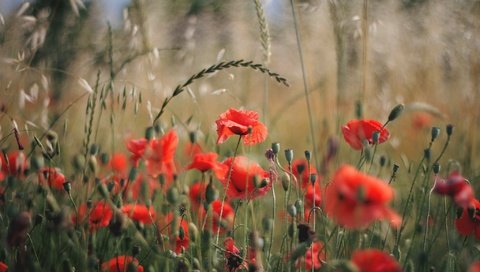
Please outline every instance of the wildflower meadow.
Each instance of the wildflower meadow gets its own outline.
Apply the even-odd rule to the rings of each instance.
[[[357,0],[173,0],[69,0],[5,0],[0,7],[0,271],[337,271],[354,272],[445,271],[480,271],[480,129],[480,0]]]

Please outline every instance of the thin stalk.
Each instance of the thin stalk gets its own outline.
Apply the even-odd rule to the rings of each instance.
[[[233,167],[238,151],[242,137],[240,134],[234,152],[232,161],[228,171],[227,178],[227,180],[225,188],[220,211],[219,217],[220,221],[223,215],[223,211],[225,202],[231,179],[231,178]],[[217,229],[216,238],[216,242],[214,243],[218,244],[220,232],[220,228]]]
[[[303,83],[305,97],[308,115],[309,124],[310,130],[310,136],[312,141],[313,153],[314,161],[316,166],[318,166],[318,162],[316,154],[317,150],[315,133],[314,128],[313,114],[311,109],[309,93],[307,81],[307,77],[304,63],[302,46],[301,42],[300,33],[297,24],[297,19],[294,2],[293,0],[290,0],[292,15],[293,19],[296,38],[297,47],[301,66]]]

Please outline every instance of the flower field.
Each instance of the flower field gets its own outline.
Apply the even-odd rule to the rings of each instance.
[[[355,271],[359,272],[402,271],[480,271],[480,161],[478,157],[480,150],[480,1],[415,0],[362,1],[190,0],[166,1],[136,0],[120,2],[74,0],[70,1],[31,0],[0,3],[0,243],[0,271]]]

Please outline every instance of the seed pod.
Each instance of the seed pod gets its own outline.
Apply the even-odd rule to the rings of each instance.
[[[399,104],[393,108],[390,113],[388,117],[388,122],[390,122],[394,120],[399,117],[402,112],[403,112],[404,108],[405,108],[403,104]]]
[[[306,160],[309,161],[311,160],[311,152],[309,150],[305,150],[304,152]]]
[[[287,206],[287,212],[293,217],[295,217],[297,214],[297,208],[295,207],[296,206],[291,204]]]
[[[448,124],[446,127],[446,132],[448,136],[451,136],[453,134],[454,126],[452,124]]]
[[[436,127],[432,127],[431,134],[431,141],[433,142],[439,135],[441,130],[439,129],[441,128]]]
[[[285,156],[288,163],[291,164],[293,159],[293,150],[291,149],[287,149],[283,152],[285,152]]]
[[[277,155],[279,153],[280,149],[280,143],[276,142],[277,143],[272,143],[271,147],[274,154]]]
[[[179,196],[178,189],[176,187],[172,187],[168,189],[167,194],[167,201],[171,204],[176,204],[178,200]]]
[[[152,127],[148,127],[147,129],[146,127],[145,133],[145,137],[149,142],[152,138],[153,140],[153,138],[155,134],[155,129]]]

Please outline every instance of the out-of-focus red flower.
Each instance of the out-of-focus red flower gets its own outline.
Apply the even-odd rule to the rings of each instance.
[[[233,225],[233,220],[235,215],[234,210],[228,202],[224,202],[222,216],[220,220],[221,209],[222,205],[222,200],[216,200],[211,203],[211,207],[213,214],[213,221],[212,230],[215,234],[220,227],[219,233],[223,233],[230,229]],[[201,217],[203,217],[207,214],[203,209]],[[209,222],[206,223],[209,224]]]
[[[308,164],[307,160],[303,159],[297,159],[292,162],[292,173],[299,179],[301,179],[302,184],[302,188],[306,188],[310,183],[311,185],[310,178],[310,174],[317,174],[317,171],[314,166],[310,165],[310,170],[308,170]],[[318,174],[316,182],[318,182]]]
[[[38,178],[39,184],[46,185],[47,185],[58,190],[64,190],[65,176],[61,173],[60,173],[58,168],[50,167],[45,167],[40,170],[38,174]]]
[[[163,219],[162,218],[158,224],[159,230],[163,230],[167,232],[170,239],[175,248],[175,252],[178,254],[182,252],[187,249],[188,249],[189,245],[189,238],[188,223],[184,218],[179,216],[177,219],[179,223],[178,232],[174,234],[173,231],[173,225],[172,221],[174,217],[172,213],[168,213]],[[169,226],[165,229],[165,224]]]
[[[151,205],[149,209],[146,205],[136,204],[126,204],[121,207],[121,211],[133,220],[144,224],[151,224],[155,219],[156,214],[152,206]]]
[[[327,215],[340,225],[349,228],[362,228],[366,227],[375,220],[388,220],[393,227],[398,227],[401,223],[401,219],[399,215],[386,206],[393,199],[394,193],[393,189],[387,184],[381,180],[375,177],[366,175],[358,171],[354,167],[347,165],[342,165],[336,172],[331,183],[327,186],[325,200],[325,207]]]
[[[321,194],[322,194],[320,186],[318,182],[316,182],[315,185],[310,184],[306,187],[304,199],[305,199],[305,216],[308,220],[308,214],[313,207],[315,202],[315,207],[320,207],[321,203]]]
[[[6,157],[9,159],[7,161],[4,156],[0,154],[1,168],[4,176],[21,176],[28,167],[28,163],[27,159],[25,155],[22,151],[18,151],[16,150],[8,153]]]
[[[432,120],[432,116],[429,114],[425,112],[418,112],[414,114],[412,118],[412,127],[417,130],[420,130],[431,126]]]
[[[237,271],[239,270],[247,267],[246,263],[242,258],[240,255],[240,251],[235,245],[235,243],[232,237],[228,237],[224,239],[225,256],[225,270],[231,272]]]
[[[6,272],[8,271],[8,267],[4,262],[0,262],[0,272]]]
[[[127,141],[126,146],[129,151],[131,154],[130,160],[131,158],[132,164],[136,167],[138,167],[139,160],[141,159],[144,153],[148,143],[147,139],[143,138],[139,138],[141,139],[132,139]]]
[[[192,206],[194,209],[198,209],[202,205],[202,201],[205,200],[206,183],[200,182],[196,182],[190,186],[189,191],[189,196]]]
[[[148,174],[155,178],[156,178],[160,175],[164,175],[168,181],[171,181],[176,172],[176,169],[174,161],[174,157],[179,140],[175,130],[171,130],[160,138],[148,141],[144,138],[136,140],[129,140],[127,143],[127,149],[132,153],[131,160],[136,168],[140,159],[144,158]]]
[[[211,169],[215,175],[219,180],[224,179],[226,175],[228,170],[227,166],[217,161],[218,156],[219,155],[213,152],[207,153],[197,153],[193,158],[193,162],[187,166],[187,169],[196,169],[202,172],[205,172]]]
[[[232,167],[230,178],[230,182],[228,182],[228,177],[220,181],[226,186],[229,183],[226,194],[231,198],[252,199],[265,195],[271,188],[272,184],[270,181],[270,173],[266,171],[256,163],[243,156],[227,158],[223,163],[228,169]],[[258,188],[256,183],[261,185]]]
[[[457,205],[464,208],[469,206],[474,199],[474,192],[471,186],[465,178],[458,172],[454,171],[448,176],[446,180],[437,180],[435,184],[434,191],[438,194],[442,195],[446,195],[452,198]]]
[[[144,270],[143,266],[140,265],[138,260],[135,258],[131,256],[117,256],[101,264],[102,271],[115,272],[122,272],[131,271],[127,268],[129,268],[129,264],[132,263],[136,269],[137,272],[143,272]]]
[[[297,268],[303,265],[305,270],[310,271],[311,271],[313,267],[314,270],[320,269],[322,265],[322,262],[326,260],[325,253],[325,248],[322,242],[313,242],[309,248],[306,251],[305,255],[304,260],[300,259],[297,260],[296,264]]]
[[[455,219],[455,226],[459,234],[466,236],[471,235],[471,234],[475,235],[476,239],[480,240],[480,203],[478,200],[474,199],[468,207],[463,208],[462,212],[459,218]]]
[[[117,175],[125,176],[127,174],[128,168],[127,170],[128,165],[128,161],[126,156],[124,154],[120,153],[114,153],[111,158],[109,163],[111,168],[113,172]]]
[[[376,131],[381,132],[377,143],[382,143],[389,139],[390,135],[388,130],[379,122],[375,120],[350,120],[346,125],[342,127],[343,136],[346,141],[352,148],[357,150],[361,150],[363,146],[363,141],[367,140],[369,144],[373,144],[372,136]]]
[[[74,217],[74,222],[78,224],[82,223],[85,218],[88,217],[88,220],[91,230],[95,230],[102,227],[107,227],[112,219],[113,213],[112,209],[107,203],[103,202],[97,202],[93,204],[93,206],[89,211],[85,203],[81,205],[78,210],[78,218]]]
[[[240,110],[231,108],[220,115],[219,119],[216,120],[218,138],[217,141],[218,144],[222,143],[232,135],[239,135],[243,137],[243,141],[245,145],[253,145],[264,141],[268,134],[266,126],[257,119],[259,119],[258,112],[246,110]]]
[[[396,260],[391,256],[379,250],[375,249],[366,249],[364,250],[357,250],[353,252],[352,257],[352,263],[357,267],[359,272],[401,272],[402,269]]]
[[[472,263],[471,264],[468,269],[468,272],[480,272],[480,261],[476,261]]]

